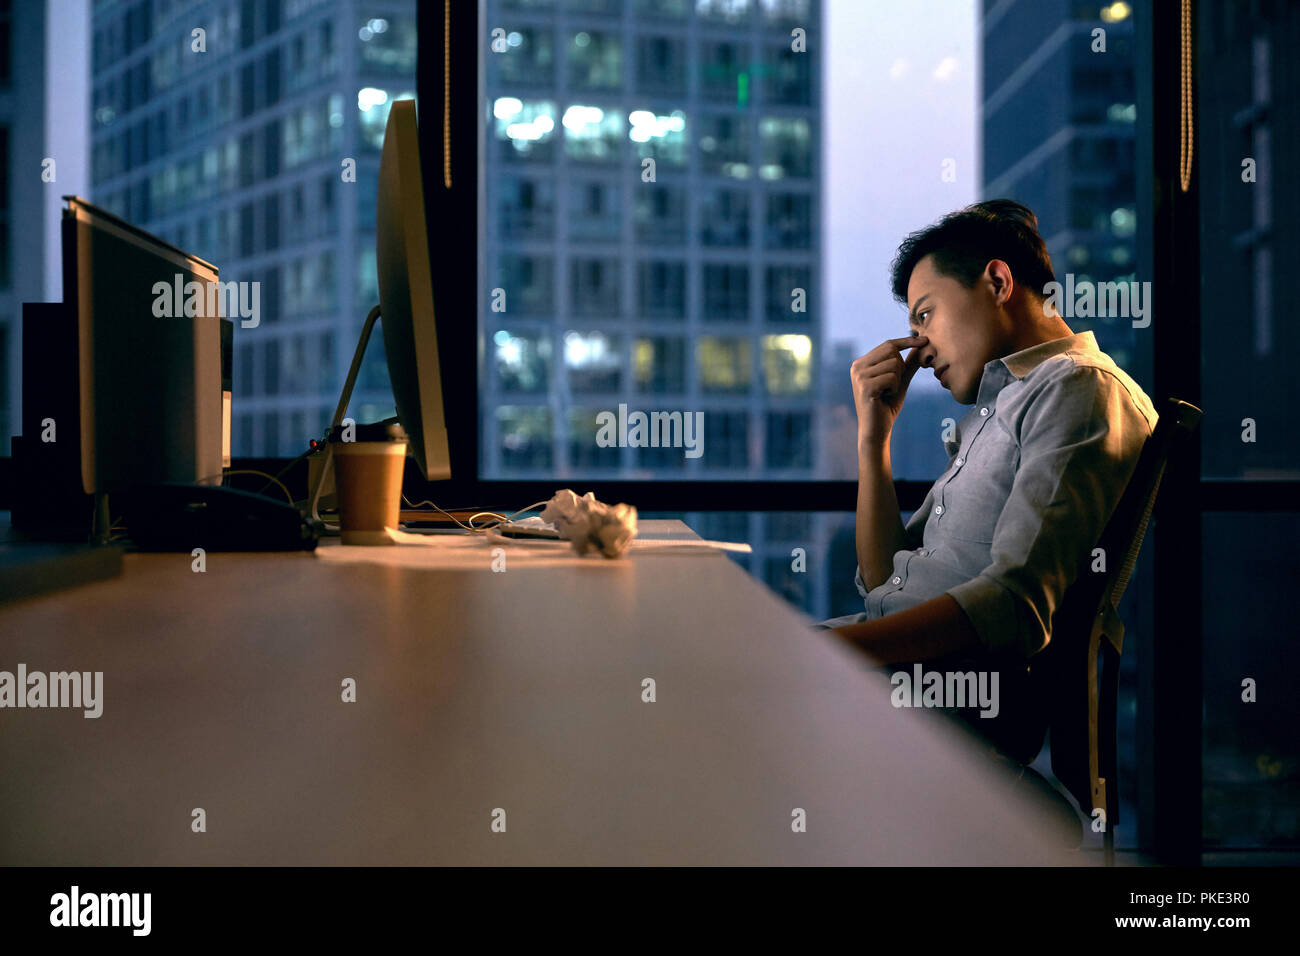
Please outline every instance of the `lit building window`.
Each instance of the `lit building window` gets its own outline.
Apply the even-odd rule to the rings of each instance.
[[[751,384],[752,342],[748,339],[736,337],[700,336],[697,340],[697,361],[701,388],[706,391],[747,391]]]
[[[750,146],[748,119],[742,116],[712,116],[702,118],[700,125],[701,134],[698,143],[702,171],[708,174],[728,176],[739,179],[748,179],[751,175],[749,159]]]
[[[499,329],[492,338],[498,382],[502,391],[517,392],[545,392],[548,386],[551,351],[549,335],[541,332],[522,332],[514,333]]]
[[[701,19],[722,21],[728,23],[738,23],[747,18],[751,12],[752,0],[695,0],[696,13]]]
[[[404,91],[393,94],[386,90],[373,87],[366,87],[358,91],[357,102],[362,140],[364,145],[373,150],[381,150],[389,112],[393,101],[400,99],[415,99],[413,91]]]
[[[634,352],[636,391],[647,393],[672,393],[685,391],[685,341],[679,337],[648,337],[637,339]]]
[[[790,118],[764,117],[759,125],[762,154],[762,167],[759,174],[765,179],[778,179],[788,177],[809,177],[812,170],[812,148],[809,124],[805,118]]]
[[[514,97],[498,97],[493,104],[496,138],[510,145],[506,153],[507,158],[527,158],[546,159],[550,157],[550,145],[556,129],[555,103],[548,100],[524,100]]]
[[[581,332],[570,330],[564,334],[564,360],[568,373],[569,387],[574,393],[617,392],[621,388],[622,374],[621,337],[600,332]]]
[[[686,161],[686,123],[683,111],[674,111],[668,115],[658,115],[648,110],[636,110],[629,113],[629,139],[636,144],[637,155],[641,158],[652,157],[658,163],[666,163],[672,165],[683,165]]]
[[[780,395],[805,393],[810,389],[812,380],[812,341],[809,336],[798,334],[763,335],[761,344],[763,369],[766,389],[769,394]]]
[[[575,104],[566,108],[561,123],[564,129],[565,151],[568,157],[578,160],[608,162],[617,159],[623,131],[622,115],[614,111],[607,112],[600,107]]]

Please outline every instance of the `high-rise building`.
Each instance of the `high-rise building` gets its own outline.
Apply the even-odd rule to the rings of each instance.
[[[0,456],[10,455],[9,435],[20,432],[22,303],[62,301],[60,222],[61,195],[85,193],[89,182],[87,171],[88,135],[85,119],[88,95],[87,58],[89,0],[31,0],[16,10],[12,0],[0,0]]]
[[[982,130],[983,198],[1014,198],[1034,209],[1059,282],[1094,283],[1137,280],[1135,147],[1136,93],[1133,54],[1133,21],[1130,4],[1097,0],[984,0],[981,22],[983,49]],[[1150,336],[1133,327],[1132,316],[1076,316],[1062,312],[1073,331],[1094,331],[1100,347],[1141,383],[1150,364]]]
[[[415,94],[416,29],[414,0],[284,0],[278,3],[249,0],[101,0],[93,9],[92,198],[109,210],[218,265],[223,281],[257,283],[258,316],[235,321],[232,447],[234,455],[295,455],[328,424],[365,314],[377,301],[374,234],[378,161],[389,103]],[[363,421],[393,414],[380,340],[373,340],[352,404],[352,416]]]
[[[811,477],[819,472],[817,429],[822,306],[818,296],[821,194],[819,57],[806,38],[818,35],[822,6],[815,0],[584,0],[580,2],[488,0],[487,27],[497,37],[487,58],[486,233],[483,329],[488,347],[481,389],[482,474],[486,477]],[[607,446],[597,441],[599,413],[627,410],[704,412],[704,453],[688,459],[681,448]]]

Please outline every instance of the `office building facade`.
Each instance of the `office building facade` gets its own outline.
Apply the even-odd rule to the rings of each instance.
[[[1026,204],[1035,212],[1059,282],[1077,290],[1087,283],[1137,281],[1135,141],[1136,105],[1132,11],[1129,3],[1074,0],[984,0],[982,19],[982,195],[986,198],[1010,197]],[[1141,383],[1149,382],[1150,335],[1133,326],[1134,315],[1091,316],[1070,313],[1062,312],[1073,331],[1093,330],[1100,347]]]
[[[484,167],[484,288],[482,297],[481,472],[487,478],[794,479],[820,477],[826,466],[819,430],[824,312],[820,298],[821,134],[821,3],[816,0],[585,0],[578,2],[488,0]],[[688,515],[702,533],[752,542],[756,552],[741,563],[782,594],[814,613],[825,613],[831,515]],[[619,410],[703,415],[704,432],[698,455],[682,447],[646,447],[598,440],[603,414],[618,415]]]
[[[15,5],[11,0],[0,0],[0,456],[10,455],[9,436],[21,432],[21,317],[24,302],[54,302],[63,299],[59,220],[62,194],[86,194],[89,184],[87,127],[74,119],[85,115],[88,97],[88,75],[83,67],[88,43],[87,14],[90,0],[46,0]]]
[[[394,98],[414,96],[416,30],[414,2],[200,0],[191,4],[161,0],[109,0],[93,5],[92,198],[97,204],[218,265],[223,281],[258,283],[259,316],[235,322],[232,451],[237,456],[296,455],[327,426],[366,312],[378,301],[373,251],[378,161],[388,106]],[[362,421],[393,414],[380,340],[374,339],[350,412]]]
[[[814,2],[614,2],[550,3],[489,0],[486,24],[502,33],[487,61],[486,202],[482,471],[485,477],[589,476],[703,478],[810,477],[817,472],[815,433],[822,316],[818,295],[820,172],[819,57],[795,45],[792,30],[816,37],[821,5]],[[681,448],[608,447],[597,442],[599,412],[626,408],[705,413],[704,453],[688,459]]]

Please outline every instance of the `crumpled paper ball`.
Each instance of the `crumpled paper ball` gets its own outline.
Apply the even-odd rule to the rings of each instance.
[[[637,532],[637,508],[623,503],[613,506],[597,501],[591,492],[580,498],[571,490],[565,489],[557,492],[547,504],[541,514],[542,520],[553,524],[562,537],[570,541],[577,554],[583,555],[592,550],[596,550],[609,559],[621,557],[628,549]]]

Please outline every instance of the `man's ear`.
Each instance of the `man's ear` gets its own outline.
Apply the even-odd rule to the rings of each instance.
[[[1009,267],[1005,261],[999,259],[989,260],[986,266],[984,276],[994,296],[996,305],[1003,305],[1008,301],[1014,289],[1014,281]]]

